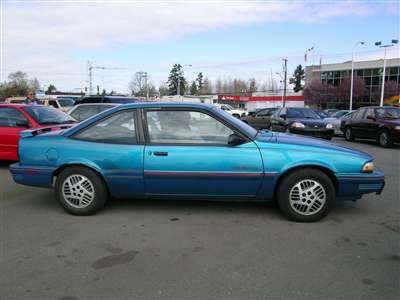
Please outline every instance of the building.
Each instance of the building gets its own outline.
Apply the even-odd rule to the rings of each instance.
[[[379,104],[382,81],[383,65],[383,59],[379,60],[374,60],[354,62],[354,75],[364,79],[366,90],[362,99],[355,99],[354,103],[355,107],[365,105],[374,105]],[[306,77],[305,78],[306,86],[315,80],[321,80],[322,84],[325,84],[338,87],[345,78],[351,78],[351,60],[343,63],[307,66],[305,72]],[[400,58],[394,58],[392,59],[387,59],[386,62],[385,81],[389,80],[395,82],[398,91],[400,87]],[[347,105],[349,100],[347,99],[325,99],[327,106],[338,106]]]

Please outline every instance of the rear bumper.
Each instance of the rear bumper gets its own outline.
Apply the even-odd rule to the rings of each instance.
[[[381,194],[382,191],[385,185],[385,180],[384,173],[378,170],[372,173],[368,173],[348,174],[336,174],[338,181],[338,192],[337,197],[340,198],[359,199],[363,194],[372,193]]]
[[[332,138],[334,134],[334,130],[333,129],[319,128],[311,128],[305,127],[307,128],[289,128],[289,131],[290,133],[302,135],[328,139]]]
[[[44,167],[38,167],[22,166],[18,163],[10,165],[9,169],[15,182],[21,184],[25,185],[41,187],[50,188],[52,187],[52,180],[53,176],[54,168]]]

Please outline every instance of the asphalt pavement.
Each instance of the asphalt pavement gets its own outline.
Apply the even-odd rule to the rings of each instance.
[[[157,200],[112,200],[99,214],[88,217],[69,216],[55,201],[52,190],[33,188],[15,184],[9,175],[7,162],[0,163],[0,299],[58,299],[62,300],[91,299],[387,299],[400,299],[400,179],[400,147],[383,149],[370,142],[348,143],[339,138],[334,141],[372,154],[375,158],[375,164],[386,173],[386,186],[381,196],[369,194],[357,202],[337,202],[329,216],[317,223],[305,224],[291,222],[283,218],[273,203],[245,203]]]

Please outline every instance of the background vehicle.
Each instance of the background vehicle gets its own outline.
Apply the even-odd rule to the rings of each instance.
[[[288,108],[284,107],[286,108],[281,108],[275,111],[271,117],[271,125],[270,129],[273,131],[284,132],[288,131],[291,133],[304,135],[322,138],[327,139],[331,139],[334,133],[333,127],[331,123],[326,124],[312,109],[308,108]]]
[[[95,96],[85,96],[75,101],[75,105],[93,103],[116,103],[120,104],[133,103],[141,101],[140,99],[132,97],[116,96],[107,96],[97,95]]]
[[[352,141],[357,138],[372,139],[376,140],[379,145],[383,147],[389,147],[394,143],[400,143],[400,108],[388,106],[386,107],[363,107],[354,112],[351,117],[344,120],[342,120],[341,127],[347,141]]]
[[[57,98],[53,99],[46,99],[42,101],[44,106],[52,106],[64,112],[68,112],[73,106],[75,102],[72,98]]]
[[[342,118],[345,118],[349,116],[349,111],[347,110],[340,110],[333,114],[332,117],[329,117],[323,118],[323,121],[327,124],[332,124],[334,130],[334,134],[337,135],[342,135],[343,133],[340,128],[341,126],[341,122]]]
[[[321,118],[327,118],[331,116],[321,110],[315,109],[312,110],[317,113]]]
[[[80,104],[73,107],[68,113],[69,115],[79,122],[80,122],[87,119],[92,116],[104,111],[108,109],[116,106],[120,104],[112,103],[95,103],[93,104]]]
[[[256,201],[272,200],[276,196],[281,210],[288,218],[298,221],[309,222],[321,219],[328,213],[334,199],[359,199],[362,194],[381,191],[384,185],[384,174],[374,170],[371,156],[354,150],[318,140],[266,131],[258,131],[227,113],[212,106],[197,104],[139,103],[115,107],[60,133],[38,134],[35,130],[25,132],[20,142],[20,162],[10,167],[14,180],[22,184],[52,188],[55,181],[56,195],[61,204],[68,212],[78,215],[93,214],[104,206],[108,196],[124,198],[144,197],[155,198],[165,197],[170,198],[246,199]]]
[[[273,112],[277,110],[277,108],[264,108],[266,109],[261,109],[254,113],[254,114],[246,116],[241,118],[242,121],[257,129],[265,129],[270,128],[271,124],[270,122],[270,118],[273,113]]]
[[[226,111],[233,116],[237,118],[243,117],[247,115],[248,113],[246,110],[238,109],[233,108],[231,105],[227,104],[214,103],[214,105],[225,111]]]
[[[337,109],[326,109],[322,111],[327,114],[329,116],[331,116],[339,110]]]
[[[25,102],[26,97],[9,97],[11,98],[6,98],[4,102],[4,103],[17,104],[24,104]]]
[[[57,130],[61,128],[60,125],[62,126],[76,122],[66,114],[56,109],[49,107],[37,105],[33,106],[13,104],[0,104],[0,160],[18,160],[18,144],[20,137],[20,132],[29,128],[34,129],[43,128],[50,125],[56,126],[48,130]]]

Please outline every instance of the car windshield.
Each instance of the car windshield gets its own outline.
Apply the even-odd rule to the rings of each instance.
[[[63,107],[72,107],[74,104],[74,100],[70,98],[61,98],[63,99],[58,99],[59,104]]]
[[[72,117],[65,113],[59,110],[52,107],[42,106],[27,106],[23,108],[36,122],[42,125],[50,125],[74,123],[76,121]]]
[[[349,112],[345,110],[341,110],[343,111],[339,111],[333,114],[332,117],[337,118],[339,118],[347,114]]]
[[[288,110],[287,117],[290,118],[296,118],[315,119],[320,119],[320,116],[311,109],[305,108],[289,108]]]
[[[213,110],[217,110],[225,119],[229,120],[229,122],[234,124],[234,125],[238,127],[248,134],[249,136],[254,137],[256,136],[257,132],[257,130],[245,123],[239,119],[233,116],[227,112],[217,107]]]
[[[378,118],[387,119],[400,119],[400,108],[397,108],[393,107],[391,108],[380,108],[376,109],[376,115]]]

